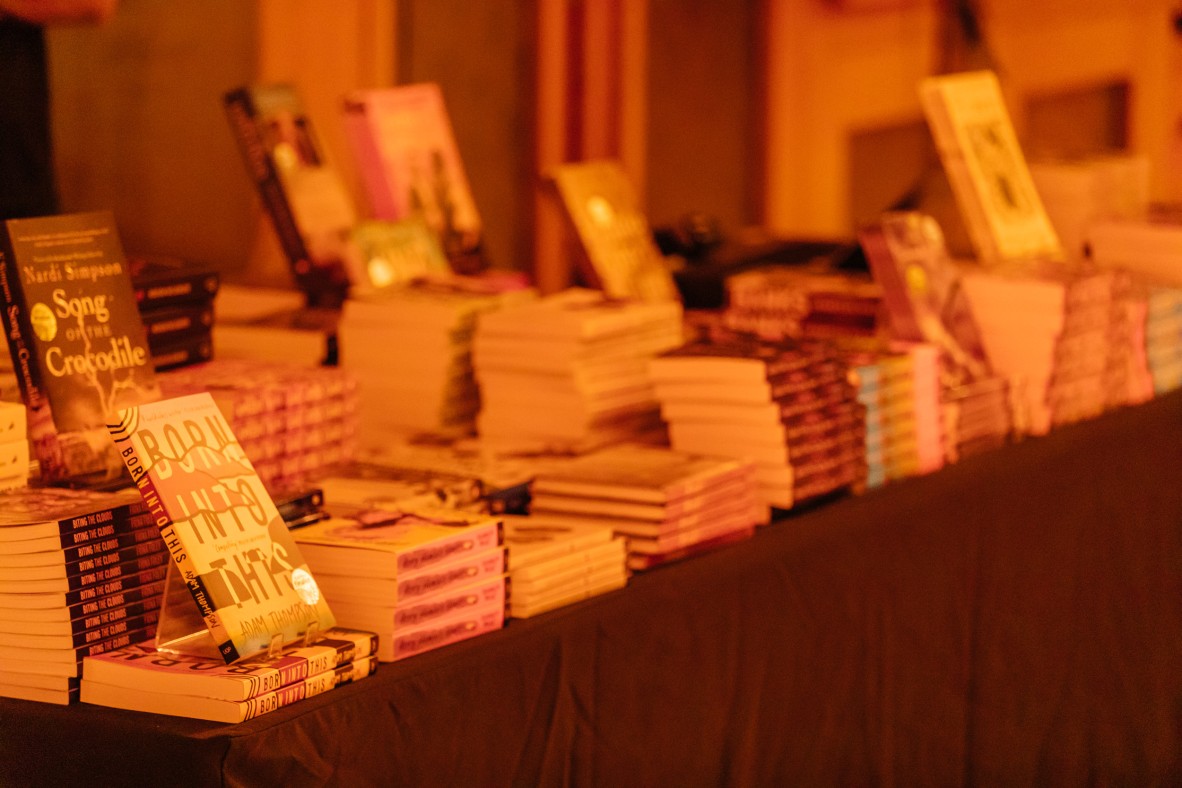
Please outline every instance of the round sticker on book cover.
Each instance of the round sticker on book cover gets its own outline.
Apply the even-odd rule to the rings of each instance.
[[[39,302],[34,304],[30,310],[30,321],[35,334],[41,341],[52,341],[58,332],[57,319],[51,308],[43,303]]]
[[[317,585],[314,579],[306,569],[301,567],[293,570],[292,575],[292,579],[293,587],[298,597],[307,605],[312,606],[316,605],[320,600],[320,593]]]

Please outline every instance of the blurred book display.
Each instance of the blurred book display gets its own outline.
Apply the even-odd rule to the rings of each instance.
[[[349,233],[357,221],[356,209],[337,169],[327,160],[294,85],[271,84],[242,87],[229,92],[223,98],[230,127],[289,265],[294,280],[310,306],[339,306],[352,285],[367,285],[365,273],[348,244]]]
[[[151,514],[137,492],[128,489],[119,493],[53,488],[0,491],[0,695],[64,704],[76,699],[81,658],[154,636],[169,555]]]
[[[802,344],[789,340],[774,342],[738,336],[695,342],[653,358],[650,371],[673,448],[685,452],[753,460],[761,499],[765,504],[786,510],[808,499],[861,484],[865,479],[864,448],[865,413],[848,378],[848,366],[823,344]]]
[[[129,269],[111,212],[93,213],[9,220],[0,225],[0,275],[6,310],[5,330],[23,400],[28,409],[28,432],[43,481],[75,481],[92,483],[116,480],[123,472],[122,465],[105,429],[106,416],[116,409],[151,401],[160,397],[147,338],[137,308]]]
[[[928,124],[979,261],[987,267],[1004,267],[1010,263],[1036,259],[1063,260],[1064,252],[1035,186],[1009,116],[996,75],[988,70],[925,78],[920,84],[920,98]]]
[[[669,265],[656,245],[647,220],[620,162],[609,160],[599,160],[559,165],[547,173],[562,208],[577,236],[581,249],[578,259],[582,264],[581,272],[587,285],[601,290],[610,297],[660,301],[678,300],[678,294]]]
[[[471,192],[440,87],[432,82],[386,88],[354,91],[344,99],[344,126],[374,218],[389,221],[420,220],[434,233],[444,253],[457,271],[472,271],[464,259],[479,252],[482,231],[480,218]]]
[[[219,272],[207,266],[198,265],[174,257],[141,255],[130,258],[129,263],[137,308],[144,325],[153,364],[157,372],[210,360],[213,353],[214,300],[219,290],[221,281]]]
[[[726,278],[727,304],[724,323],[732,330],[774,340],[786,338],[828,338],[840,336],[874,336],[882,331],[881,323],[884,312],[882,287],[867,276],[837,273],[820,266],[768,266],[739,273]]]
[[[721,537],[748,537],[757,525],[768,521],[767,506],[761,501],[753,463],[716,456],[704,456],[657,447],[624,444],[589,453],[555,469],[541,470],[533,485],[531,515],[549,518],[545,521],[583,526],[598,525],[626,539],[629,568],[645,568],[684,550]]]
[[[481,403],[473,371],[472,344],[478,316],[535,299],[532,289],[485,292],[478,281],[459,277],[442,277],[416,281],[404,286],[389,288],[367,299],[350,298],[345,304],[338,331],[340,365],[357,379],[364,393],[360,417],[366,432],[377,437],[392,430],[460,435],[471,434]]]
[[[534,514],[528,517],[516,516],[504,518],[505,540],[508,552],[510,597],[508,614],[513,618],[527,618],[624,587],[628,579],[626,540],[615,533],[605,520],[592,518],[586,523],[577,522],[577,518]]]
[[[330,628],[312,644],[285,649],[273,656],[260,656],[227,666],[220,661],[159,651],[149,640],[83,658],[80,697],[83,702],[118,708],[231,723],[241,722],[374,674],[376,667],[377,638],[373,633],[343,628]]]
[[[123,410],[109,428],[115,445],[167,543],[172,559],[156,647],[179,653],[221,659],[227,664],[306,638],[334,625],[335,619],[272,500],[212,397],[206,391]]]
[[[656,402],[647,372],[647,359],[682,342],[682,310],[676,301],[615,300],[595,291],[574,288],[534,301],[481,315],[473,343],[472,357],[481,400],[477,426],[481,440],[495,446],[541,450],[582,451],[625,440],[635,440],[660,428]]]

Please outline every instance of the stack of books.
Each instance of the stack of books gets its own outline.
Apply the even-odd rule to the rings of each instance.
[[[136,491],[106,492],[51,488],[0,491],[0,695],[63,704],[77,699],[79,664],[83,658],[154,636],[169,556],[153,519]]]
[[[212,330],[214,322],[214,300],[220,288],[220,276],[217,270],[175,258],[159,256],[140,256],[128,260],[137,307],[146,332],[152,362],[157,372],[211,360],[213,351]]]
[[[580,523],[577,518],[532,515],[504,517],[505,537],[509,563],[509,616],[515,618],[527,618],[624,587],[628,579],[625,539],[614,534],[612,529],[598,522]]]
[[[1182,289],[1159,287],[1149,288],[1146,300],[1144,327],[1144,353],[1148,370],[1152,380],[1154,394],[1159,395],[1182,387]]]
[[[350,374],[338,368],[227,359],[221,359],[160,374],[160,386],[168,398],[196,392],[209,392],[236,435],[261,479],[270,491],[297,487],[352,459],[358,435],[358,384]]]
[[[363,393],[361,421],[366,434],[400,431],[469,435],[481,403],[472,368],[472,342],[477,316],[518,300],[533,300],[533,291],[512,291],[503,293],[472,291],[463,279],[426,280],[391,289],[365,299],[349,299],[345,304],[338,330],[340,365],[358,379]]]
[[[385,662],[398,660],[501,628],[504,624],[506,563],[501,522],[493,517],[451,509],[422,507],[413,512],[373,510],[355,513],[355,518],[334,517],[293,532],[301,551],[333,611],[339,625],[376,632],[379,638],[378,659]]]
[[[792,337],[872,336],[879,332],[884,314],[881,287],[866,275],[840,274],[812,266],[774,266],[749,270],[726,279],[727,300],[726,323],[730,329],[773,340]]]
[[[851,378],[856,390],[856,399],[864,408],[865,435],[864,440],[864,457],[866,465],[865,485],[867,489],[873,489],[883,485],[887,481],[886,462],[886,430],[879,395],[883,374],[877,359],[872,356],[849,358]]]
[[[374,674],[377,667],[377,637],[373,633],[333,627],[320,634],[313,644],[288,647],[275,656],[257,655],[229,665],[217,660],[157,650],[150,640],[83,658],[80,701],[104,706],[229,723],[241,722]]]
[[[1001,274],[978,269],[965,272],[962,282],[978,324],[992,370],[1006,377],[1015,391],[1015,428],[1036,435],[1046,434],[1052,427],[1099,415],[1107,407],[1111,354],[1119,351],[1113,302],[1113,272],[1065,273],[1047,270],[1016,274]]]
[[[692,454],[661,447],[619,444],[584,455],[556,468],[542,470],[533,482],[531,516],[561,517],[566,524],[597,525],[627,539],[628,567],[644,569],[751,536],[756,525],[768,522],[768,508],[761,500],[753,463],[747,461]]]
[[[673,448],[685,452],[754,460],[761,499],[770,506],[786,509],[830,492],[859,486],[865,481],[865,412],[848,377],[847,365],[829,345],[765,341],[735,337],[728,340],[693,343],[653,359],[650,369]]]
[[[473,347],[473,359],[483,401],[477,423],[480,440],[495,446],[584,451],[660,431],[658,407],[646,369],[651,356],[682,344],[682,312],[679,302],[612,300],[597,291],[573,288],[533,302],[482,315]]]
[[[27,416],[26,408],[18,402],[0,401],[0,490],[24,487],[28,484],[31,471]]]
[[[304,295],[295,290],[249,286],[225,285],[217,296],[217,317],[212,334],[217,359],[240,359],[291,364],[312,367],[337,363],[337,325],[340,315],[339,307],[313,307],[308,305]]]
[[[877,397],[883,433],[884,467],[888,481],[934,472],[943,466],[945,455],[941,403],[939,352],[933,345],[917,343],[879,354],[878,365],[880,370]]]
[[[945,455],[948,462],[955,462],[965,457],[1005,445],[1010,439],[1013,427],[1009,385],[1003,377],[990,376],[980,379],[943,387],[941,394],[943,417]]]

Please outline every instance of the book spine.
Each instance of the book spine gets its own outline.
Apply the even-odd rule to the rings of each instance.
[[[6,633],[0,633],[0,645],[23,646],[31,648],[81,648],[97,643],[109,642],[113,639],[131,632],[143,631],[155,627],[159,617],[159,609],[125,617],[106,623],[101,623],[75,630],[68,635],[61,636],[51,635],[10,635]]]
[[[64,593],[64,606],[69,607],[86,602],[94,601],[100,598],[164,580],[166,576],[167,566],[160,566],[135,574],[124,574]]]
[[[395,631],[424,625],[469,608],[494,604],[499,599],[503,604],[505,596],[505,581],[502,579],[478,588],[467,586],[459,591],[434,595],[432,599],[405,606],[397,606],[394,613],[393,624]]]
[[[133,502],[74,517],[64,518],[57,523],[61,544],[64,549],[110,535],[132,530],[129,525],[135,517],[146,514],[146,507],[140,502]],[[143,522],[141,517],[137,522]]]
[[[482,527],[466,528],[454,535],[420,547],[411,549],[399,554],[396,564],[396,571],[400,573],[418,570],[466,555],[473,555],[493,548],[502,544],[502,526],[500,521],[490,521]]]
[[[503,549],[471,561],[465,561],[461,563],[424,572],[398,582],[397,601],[402,602],[438,593],[464,585],[474,583],[505,571],[505,554]]]
[[[208,333],[187,338],[177,342],[164,343],[151,348],[151,360],[156,372],[162,372],[208,361],[213,358],[213,345],[211,337]]]
[[[306,655],[307,665],[307,675],[313,675],[327,671],[352,661],[366,657],[374,653],[377,648],[377,637],[373,633],[358,631],[351,637],[338,637],[322,639],[312,646],[297,652]]]
[[[93,568],[66,576],[67,593],[102,585],[122,577],[135,576],[145,572],[166,568],[168,559],[167,550],[156,550],[146,555],[133,558],[108,565],[101,565],[101,561],[94,559],[86,559]]]
[[[67,614],[73,620],[91,616],[102,615],[108,611],[124,609],[133,615],[140,611],[145,612],[159,607],[163,599],[164,581],[160,580],[117,591],[72,605],[67,608]]]
[[[141,316],[148,338],[149,347],[155,357],[158,349],[195,338],[208,338],[214,321],[214,316],[212,304],[198,305],[194,306],[164,309],[149,312],[141,311]]]
[[[201,305],[210,303],[220,288],[220,277],[217,272],[207,271],[196,271],[185,273],[179,273],[167,281],[153,282],[132,282],[137,306],[142,314],[146,315],[161,309],[193,304]]]
[[[299,229],[294,213],[259,130],[254,103],[247,88],[229,92],[225,97],[225,107],[234,136],[239,145],[250,175],[255,184],[265,209],[269,215],[289,264],[292,273],[300,287],[307,293],[314,284],[312,274],[315,268]]]
[[[85,558],[138,545],[153,545],[159,543],[159,534],[148,515],[138,515],[127,521],[124,527],[114,523],[93,527],[74,534],[70,546],[64,547],[62,557],[67,567]]]
[[[493,605],[489,610],[471,613],[457,620],[435,626],[425,627],[410,633],[400,635],[396,632],[392,639],[393,661],[405,658],[502,628],[504,621],[504,605]]]
[[[119,566],[125,569],[135,566],[137,562],[147,564],[132,572],[144,571],[158,565],[167,552],[162,541],[158,538],[152,540],[104,551],[96,551],[89,555],[82,556],[73,561],[67,561],[64,565],[67,576],[81,575],[102,571],[115,566]]]

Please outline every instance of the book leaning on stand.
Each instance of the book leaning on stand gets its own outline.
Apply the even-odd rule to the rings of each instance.
[[[243,721],[370,675],[376,670],[377,637],[371,632],[332,627],[311,645],[290,647],[273,657],[255,657],[228,667],[222,661],[162,652],[150,642],[143,642],[84,659],[80,694],[82,702],[140,711],[234,723]]]

